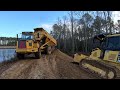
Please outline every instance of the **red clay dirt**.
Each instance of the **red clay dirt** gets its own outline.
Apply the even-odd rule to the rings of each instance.
[[[41,59],[38,59],[28,58],[24,60],[19,60],[17,61],[4,64],[0,64],[0,79],[97,79],[86,72],[80,69],[78,65],[71,63],[72,61],[73,63],[73,58],[63,53],[59,50],[55,50],[51,55],[42,55]]]

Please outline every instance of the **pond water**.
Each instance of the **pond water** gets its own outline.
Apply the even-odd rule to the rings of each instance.
[[[3,60],[8,60],[14,57],[15,55],[15,49],[0,49],[0,62],[5,61]]]

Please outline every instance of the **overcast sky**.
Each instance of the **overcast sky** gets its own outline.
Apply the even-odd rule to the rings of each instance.
[[[16,37],[17,32],[18,33],[21,33],[23,31],[33,31],[34,28],[38,27],[42,27],[48,31],[48,33],[51,29],[53,24],[56,23],[58,17],[62,18],[65,14],[66,16],[68,12],[66,11],[0,11],[0,37],[3,36],[12,37]],[[117,11],[113,13],[113,18],[116,23],[117,21],[120,17],[120,13]]]

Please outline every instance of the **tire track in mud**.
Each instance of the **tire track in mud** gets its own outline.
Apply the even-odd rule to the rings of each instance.
[[[42,55],[41,59],[34,60],[34,61],[30,66],[23,70],[19,76],[18,77],[18,78],[22,78],[25,79],[23,78],[28,79],[56,79],[57,78],[56,75],[55,71],[56,69],[55,65],[57,64],[52,60],[55,60],[55,56],[51,55],[53,56],[47,55]]]
[[[55,55],[50,56],[48,55],[44,55],[40,58],[42,59],[32,60],[25,60],[19,61],[15,63],[10,67],[7,67],[6,71],[5,69],[3,73],[2,74],[1,72],[0,79],[53,79],[57,78],[55,72],[56,72],[56,68]]]
[[[58,50],[55,52],[57,52],[56,55],[56,61],[57,67],[56,67],[58,71],[59,78],[62,79],[93,79],[96,78],[91,75],[80,69],[79,65],[77,65],[70,62],[73,62],[73,58],[70,57]]]
[[[15,63],[17,62],[12,63],[14,62],[5,64],[4,63],[0,65],[0,75],[6,70],[11,67],[14,63]]]
[[[28,78],[30,74],[31,71],[32,73],[32,69],[37,61],[35,59],[28,67],[21,71],[19,75],[18,74],[18,79],[28,79]]]
[[[72,58],[58,50],[57,50],[50,55],[46,55],[42,54],[42,57],[39,59],[32,59],[34,58],[30,59],[30,58],[25,60],[21,60],[11,63],[9,63],[5,65],[1,65],[0,68],[0,79],[91,79],[95,77],[93,77],[79,68],[79,66],[71,63],[73,60],[73,58]]]
[[[48,71],[51,71],[52,75],[53,74],[56,79],[59,79],[60,78],[58,72],[56,60],[56,55],[48,55],[50,56],[46,56],[46,62],[48,65],[46,66],[48,66],[50,70]]]
[[[44,79],[45,77],[44,73],[45,71],[44,72],[45,65],[43,68],[43,63],[42,58],[40,59],[35,60],[35,61],[31,66],[31,72],[27,73],[26,77],[27,76],[28,76],[27,79]]]
[[[25,60],[23,61],[18,61],[18,62],[13,64],[11,67],[6,70],[0,75],[0,79],[7,79],[5,78],[10,79],[17,79],[18,77],[19,76],[20,76],[22,71],[28,67],[29,65],[33,63],[33,61],[31,60]]]
[[[55,63],[53,63],[54,61],[53,60],[55,59],[55,55],[50,56],[52,55],[45,55],[42,57],[43,65],[42,63],[43,66],[41,67],[45,67],[42,69],[46,72],[44,72],[45,77],[43,78],[50,79],[56,79],[57,78],[55,72]],[[40,63],[40,65],[41,65],[41,64]]]

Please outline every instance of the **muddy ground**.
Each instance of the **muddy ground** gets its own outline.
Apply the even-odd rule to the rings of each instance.
[[[86,72],[80,69],[78,65],[71,63],[73,60],[73,58],[65,54],[58,50],[56,50],[50,55],[45,55],[43,54],[41,58],[42,59],[34,59],[33,57],[29,57],[23,60],[20,60],[4,64],[0,64],[0,79],[94,79],[96,78],[92,76]]]

